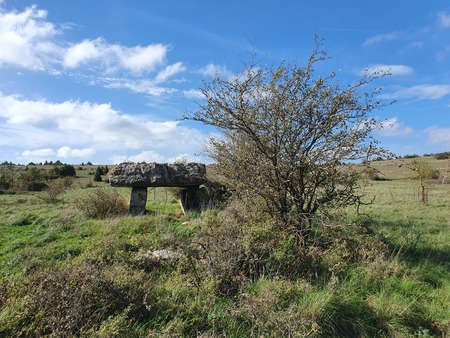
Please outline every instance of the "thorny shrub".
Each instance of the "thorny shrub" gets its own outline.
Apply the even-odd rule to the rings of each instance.
[[[86,216],[92,218],[103,218],[127,214],[127,204],[123,196],[119,194],[116,190],[111,190],[99,188],[75,199],[75,206]]]
[[[315,231],[310,237],[306,246],[299,243],[299,239],[295,228],[281,228],[259,213],[256,206],[254,210],[249,210],[247,205],[232,202],[223,211],[219,211],[216,215],[204,216],[202,226],[192,242],[200,270],[208,278],[216,280],[217,285],[216,292],[220,295],[231,295],[239,293],[249,282],[255,281],[262,277],[272,278],[279,277],[294,280],[298,278],[317,279],[319,275],[325,280],[345,272],[350,267],[359,263],[384,259],[388,253],[388,246],[367,228],[357,223],[346,223],[342,220],[335,220],[329,219],[315,222]]]
[[[50,181],[46,188],[43,191],[40,197],[43,200],[47,203],[52,204],[57,203],[59,200],[59,196],[65,192],[72,184],[74,180],[70,177],[66,177],[66,178],[55,179],[55,180]]]
[[[300,273],[307,261],[306,249],[298,244],[298,239],[295,232],[281,231],[269,218],[255,210],[251,210],[243,204],[232,202],[223,211],[219,211],[217,215],[208,216],[208,214],[204,217],[202,226],[192,243],[198,254],[198,262],[206,277],[217,281],[216,292],[221,295],[232,295],[240,291],[249,282],[254,281],[263,276],[289,275],[293,277]]]
[[[61,268],[54,268],[37,272],[26,279],[15,288],[11,287],[8,291],[8,299],[4,301],[4,313],[8,312],[11,316],[0,318],[0,336],[48,336],[59,337],[76,335],[96,328],[110,317],[120,315],[135,319],[142,318],[150,314],[144,300],[151,299],[152,282],[145,273],[119,265],[108,266],[83,262],[74,264]]]

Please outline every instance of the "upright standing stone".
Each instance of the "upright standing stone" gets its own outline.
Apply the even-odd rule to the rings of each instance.
[[[201,212],[205,210],[209,207],[210,203],[210,199],[206,190],[204,187],[194,186],[190,186],[192,187],[187,187],[181,191],[180,196],[180,203],[183,213],[186,215],[191,211]]]
[[[129,214],[137,216],[138,215],[144,215],[145,213],[146,204],[147,198],[147,187],[132,187],[129,209]]]

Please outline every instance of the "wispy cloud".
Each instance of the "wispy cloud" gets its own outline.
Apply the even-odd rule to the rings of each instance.
[[[186,67],[184,66],[182,62],[177,62],[177,63],[170,65],[166,67],[158,73],[155,79],[155,82],[159,83],[167,81],[170,78],[175,75],[183,72],[186,71]]]
[[[398,99],[403,98],[428,99],[432,100],[439,99],[448,95],[450,95],[450,85],[434,85],[426,84],[424,85],[420,85],[408,87],[397,90],[391,93],[384,94],[383,96],[386,97]]]
[[[93,156],[96,152],[95,150],[91,148],[77,149],[73,149],[67,146],[64,146],[59,148],[56,152],[56,153],[58,157],[67,158],[77,157],[82,158],[87,158]]]
[[[444,28],[450,28],[450,13],[449,13],[442,11],[440,12],[439,12],[437,16],[438,22],[439,27]]]
[[[164,86],[164,83],[170,80],[175,75],[186,71],[186,68],[181,61],[168,66],[163,69],[152,79],[141,79],[119,78],[103,78],[97,79],[97,82],[103,82],[103,86],[107,88],[126,89],[130,90],[134,92],[154,96],[161,96],[178,92],[178,89]],[[172,82],[179,83],[184,81],[182,80],[179,81],[175,80]]]
[[[384,137],[401,137],[411,135],[414,131],[413,129],[407,126],[403,125],[403,124],[398,117],[393,117],[391,118],[386,120],[382,122],[381,123],[381,128],[377,132],[378,135]]]
[[[127,89],[133,92],[158,97],[165,95],[172,94],[178,92],[178,89],[164,86],[153,80],[139,80],[123,78],[115,78],[113,79],[109,78],[102,81],[104,82],[103,86],[106,88]]]
[[[450,45],[441,51],[436,54],[437,60],[442,61],[446,59],[450,54]]]
[[[151,150],[145,150],[138,154],[132,155],[114,155],[110,157],[111,161],[115,164],[125,162],[161,162],[166,162],[166,158],[162,155],[155,151]]]
[[[405,65],[383,65],[379,64],[381,65],[376,65],[370,66],[360,72],[360,75],[368,75],[373,76],[386,74],[395,75],[409,75],[414,73],[414,69],[410,67]]]
[[[115,164],[126,162],[147,162],[172,163],[180,160],[195,161],[199,161],[199,158],[195,156],[191,156],[187,154],[180,154],[174,157],[167,157],[155,151],[151,150],[146,150],[134,155],[114,155],[110,157],[111,162]],[[205,161],[202,159],[204,163]]]
[[[17,157],[26,163],[33,162],[43,162],[55,156],[61,159],[72,158],[89,158],[95,154],[95,150],[91,148],[79,149],[73,149],[67,146],[63,146],[56,150],[51,148],[47,148],[31,150],[25,150]]]
[[[445,149],[447,151],[450,144],[450,128],[446,128],[438,127],[434,126],[426,129],[427,139],[429,143],[434,144],[442,145]]]
[[[365,46],[370,46],[381,43],[386,42],[399,40],[405,37],[405,33],[404,32],[396,31],[397,32],[386,33],[377,35],[367,39],[365,41],[363,44]]]
[[[235,75],[230,71],[228,70],[226,66],[217,65],[212,63],[209,64],[199,69],[199,73],[204,76],[207,77],[213,78],[217,76],[229,79],[233,77]]]
[[[191,90],[187,90],[183,91],[183,95],[188,99],[196,100],[200,99],[204,99],[204,96],[201,90],[195,89],[189,89]]]

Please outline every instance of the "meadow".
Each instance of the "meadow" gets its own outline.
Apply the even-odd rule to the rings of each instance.
[[[105,182],[92,182],[93,166],[83,166],[72,184],[51,204],[42,199],[44,192],[31,192],[0,195],[0,337],[316,337],[450,337],[450,178],[442,180],[449,161],[423,157],[423,161],[441,172],[440,179],[426,180],[427,204],[422,203],[421,185],[409,168],[411,160],[378,161],[373,163],[383,179],[361,181],[361,189],[370,203],[347,209],[318,231],[315,244],[300,252],[295,251],[290,237],[275,238],[263,221],[257,224],[243,222],[237,225],[227,221],[230,213],[240,214],[240,205],[227,210],[212,210],[184,215],[172,191],[164,188],[149,189],[146,216],[133,217],[123,214],[101,218],[88,217],[79,202],[85,195],[95,199],[95,191],[117,193],[128,203],[130,188],[110,188]],[[172,254],[162,259],[152,253],[163,249]]]

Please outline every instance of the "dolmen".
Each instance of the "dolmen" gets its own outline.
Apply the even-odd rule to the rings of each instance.
[[[118,165],[109,171],[108,176],[109,182],[111,186],[120,187],[132,187],[129,209],[129,214],[134,215],[141,215],[145,214],[148,187],[181,187],[180,200],[184,214],[190,211],[201,211],[207,197],[205,190],[199,187],[206,182],[206,165],[199,163],[132,163],[126,162]]]

